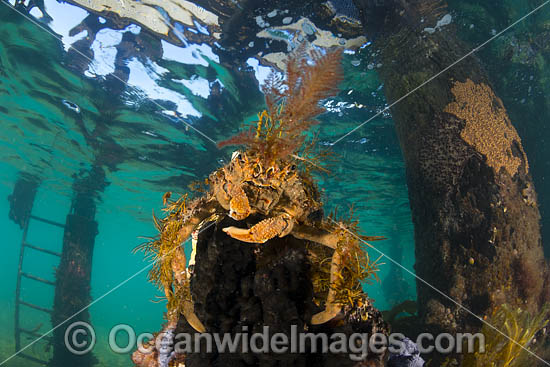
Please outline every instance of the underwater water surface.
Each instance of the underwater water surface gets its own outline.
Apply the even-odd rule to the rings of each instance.
[[[0,289],[0,364],[7,366],[32,366],[40,364],[11,355],[15,354],[16,286],[24,228],[9,218],[15,202],[8,200],[21,177],[35,183],[36,195],[32,200],[32,216],[64,224],[80,196],[90,200],[97,229],[91,266],[89,314],[98,339],[93,354],[99,366],[131,366],[130,353],[118,354],[109,349],[108,336],[113,326],[127,323],[139,333],[159,331],[166,305],[161,291],[147,280],[148,261],[132,250],[156,233],[152,215],[161,213],[163,193],[170,192],[174,195],[190,193],[190,184],[202,180],[230,160],[235,147],[218,148],[217,143],[235,134],[265,107],[261,86],[271,70],[279,71],[280,55],[290,53],[305,38],[321,50],[325,44],[343,47],[343,78],[337,95],[321,102],[326,109],[310,134],[317,135],[318,144],[334,152],[327,164],[329,174],[315,174],[327,213],[337,208],[344,216],[352,206],[362,234],[387,238],[374,243],[378,251],[368,250],[374,260],[382,251],[402,266],[380,257],[379,280],[362,285],[379,310],[388,310],[405,301],[416,301],[414,228],[408,195],[405,164],[379,72],[382,67],[370,39],[353,36],[362,33],[353,2],[333,1],[337,14],[349,17],[350,34],[325,31],[323,20],[306,6],[271,9],[264,4],[254,17],[228,16],[240,9],[239,1],[200,4],[176,9],[167,4],[150,6],[146,16],[121,1],[106,2],[10,1],[1,0],[0,9],[0,216],[3,241],[0,271],[2,282]],[[522,139],[537,189],[545,250],[550,254],[550,195],[545,178],[550,172],[550,152],[547,147],[550,94],[550,5],[486,45],[476,57],[480,58]],[[448,14],[453,23],[440,22],[440,27],[454,26],[463,41],[477,46],[538,5],[533,1],[487,1],[451,1],[441,20]],[[61,253],[64,229],[30,218],[25,243]],[[21,271],[54,282],[60,258],[27,248]],[[30,307],[20,306],[21,327],[34,332],[20,338],[23,347],[54,327],[48,314]],[[23,276],[20,287],[20,299],[50,310],[54,303],[54,286]],[[25,353],[47,361],[54,351],[46,339],[29,346]],[[255,31],[245,37],[233,29],[239,20]],[[297,24],[292,32],[283,26]]]

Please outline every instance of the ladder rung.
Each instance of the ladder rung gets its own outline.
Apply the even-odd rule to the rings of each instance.
[[[16,355],[23,358],[24,358],[39,364],[46,365],[49,363],[46,361],[41,360],[37,358],[31,356],[27,354],[21,353],[20,353]]]
[[[33,308],[46,313],[52,313],[52,310],[45,308],[29,303],[19,300],[17,301],[22,305],[24,305],[28,307]]]
[[[22,333],[34,336],[38,338],[41,338],[41,340],[45,340],[47,341],[51,340],[51,337],[47,336],[44,336],[44,335],[34,331],[25,329],[23,328],[19,328],[19,331]]]
[[[36,246],[32,245],[28,243],[24,243],[24,246],[46,253],[56,256],[61,257],[61,254],[57,252],[46,249]]]
[[[59,223],[46,219],[32,215],[31,214],[30,218],[40,221],[56,226],[63,228],[65,227],[65,225],[60,223]]]
[[[55,282],[50,281],[33,275],[23,272],[21,272],[21,275],[27,278],[35,280],[49,285],[55,286]]]

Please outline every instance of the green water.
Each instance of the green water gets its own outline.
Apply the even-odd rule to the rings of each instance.
[[[0,6],[0,137],[0,223],[3,240],[0,268],[0,328],[0,362],[14,354],[14,305],[17,270],[22,230],[8,218],[9,204],[6,199],[21,172],[40,178],[40,182],[32,213],[37,216],[64,223],[70,207],[74,178],[97,163],[104,169],[108,185],[98,197],[96,219],[99,225],[94,250],[91,289],[92,299],[98,299],[146,267],[141,254],[132,254],[132,249],[144,241],[139,236],[155,235],[151,213],[160,211],[163,192],[185,193],[190,182],[203,179],[231,156],[231,149],[219,149],[210,141],[191,129],[161,113],[161,109],[174,110],[174,106],[161,97],[153,103],[141,90],[122,86],[118,80],[86,77],[82,66],[90,62],[74,51],[66,52],[59,40],[12,10],[9,4],[3,2]],[[328,212],[336,206],[345,211],[353,204],[364,234],[385,236],[387,240],[376,243],[377,248],[414,272],[414,245],[404,166],[390,115],[382,114],[333,147],[337,160],[330,175],[318,177]],[[160,74],[138,54],[132,56],[144,65],[149,75],[157,74],[157,85],[183,96],[194,111],[183,119],[216,141],[232,136],[245,120],[252,118],[262,107],[262,95],[256,86],[242,79],[242,74],[204,55],[198,57],[195,64],[158,59],[154,62],[166,70]],[[131,366],[128,354],[119,355],[110,351],[106,343],[109,331],[115,324],[129,324],[138,332],[159,330],[165,305],[151,302],[160,292],[146,281],[146,272],[142,272],[89,308],[98,339],[94,353],[101,366]],[[317,129],[321,143],[334,141],[386,106],[383,91],[374,68],[368,66],[374,59],[367,50],[359,54],[343,56],[345,79],[341,86],[342,92],[332,100],[350,107],[324,114]],[[489,68],[506,72],[510,78],[497,84],[498,91],[510,108],[511,117],[529,113],[540,121],[549,116],[531,112],[548,103],[549,87],[546,60],[533,61],[536,71],[522,64],[488,63]],[[382,258],[379,282],[364,286],[378,308],[385,310],[405,300],[415,299],[415,278]],[[464,38],[473,41],[487,39],[493,29],[499,29],[509,23],[508,19],[495,19],[499,14],[484,15],[485,24],[479,22],[480,14],[469,1],[467,5],[456,5]],[[541,168],[535,172],[536,188],[542,188],[548,161],[545,148],[535,142],[541,138],[530,128],[536,121],[517,125],[533,165]],[[56,251],[61,251],[62,230],[32,221],[27,242]],[[191,79],[193,75],[223,83],[223,91],[215,102],[202,97],[174,79]],[[53,281],[57,258],[30,252],[25,258],[24,270]],[[22,298],[29,302],[52,308],[53,288],[25,279],[22,285]],[[23,308],[23,326],[44,334],[54,326],[43,313]],[[532,86],[535,91],[520,99],[507,87],[518,82],[526,77],[525,88]],[[515,18],[530,8],[527,2],[516,9],[505,8],[503,13]],[[30,348],[32,355],[49,358],[44,343],[40,342]],[[548,20],[537,18],[534,22],[511,32],[525,32],[529,25],[546,30]],[[145,45],[160,46],[150,34],[143,32],[138,36]],[[29,366],[33,363],[17,358],[7,361],[6,366]],[[487,60],[500,52],[497,43],[482,54]],[[475,21],[484,34],[469,34],[469,23]],[[67,108],[63,99],[80,106],[79,113]],[[82,44],[84,52],[89,55],[89,45]],[[33,339],[23,339],[24,346]],[[360,66],[352,66],[358,58]]]

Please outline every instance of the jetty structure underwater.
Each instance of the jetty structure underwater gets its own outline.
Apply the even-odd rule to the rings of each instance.
[[[81,172],[81,177],[75,177],[73,184],[73,195],[70,208],[64,223],[33,214],[33,209],[36,195],[41,183],[38,177],[28,174],[21,173],[9,198],[10,206],[9,218],[19,225],[23,231],[20,250],[15,297],[14,329],[15,333],[15,351],[19,357],[36,364],[54,366],[77,365],[83,367],[92,366],[97,363],[96,357],[91,353],[80,355],[74,353],[67,348],[66,333],[71,324],[64,325],[65,321],[82,322],[90,324],[90,314],[85,308],[92,298],[91,291],[92,262],[96,235],[98,234],[98,224],[96,220],[97,199],[102,193],[106,185],[104,172],[101,166],[95,166],[90,170]],[[47,347],[51,346],[52,352],[41,355],[31,352],[25,351],[24,336],[41,337],[37,331],[24,327],[32,309],[48,316],[53,325],[59,325],[44,342]],[[63,233],[61,251],[49,250],[43,243],[29,243],[29,228],[35,228],[36,223],[61,229]],[[39,256],[46,254],[59,259],[55,274],[55,281],[50,280],[36,275],[36,269],[31,269],[27,264],[34,254]],[[24,291],[25,280],[30,280],[42,287],[44,291],[53,293],[53,305],[51,309],[29,301]]]
[[[360,11],[365,32],[380,50],[380,74],[391,109],[406,166],[407,181],[415,231],[416,267],[418,276],[478,315],[488,315],[495,306],[504,303],[523,308],[534,314],[548,299],[548,268],[544,259],[540,234],[540,214],[528,160],[521,140],[501,100],[493,89],[485,68],[459,36],[452,24],[432,33],[428,25],[434,24],[450,12],[446,0],[377,2],[358,0],[354,3]],[[423,323],[450,332],[463,328],[473,330],[481,326],[477,319],[421,282],[417,282],[419,311]],[[438,75],[429,83],[422,84],[428,75]],[[452,318],[444,311],[450,307]],[[442,72],[442,66],[454,65]],[[412,90],[406,99],[401,96]]]
[[[549,269],[543,251],[538,200],[526,151],[512,119],[477,54],[478,49],[461,39],[455,23],[451,22],[454,16],[450,2],[442,0],[424,0],[386,1],[354,0],[366,35],[378,51],[379,73],[395,125],[405,164],[409,198],[415,231],[415,272],[417,276],[417,294],[418,316],[399,326],[391,326],[413,338],[421,332],[448,333],[485,331],[488,327],[482,320],[501,320],[493,324],[504,334],[513,339],[515,334],[507,332],[505,325],[516,325],[527,334],[530,329],[522,319],[544,315],[533,329],[543,330],[548,318],[546,304],[550,299]],[[543,334],[526,344],[538,354],[544,352]],[[511,353],[499,360],[511,363],[494,365],[525,365]],[[469,356],[464,365],[486,365],[484,357],[471,364],[473,356]],[[448,356],[432,355],[432,363],[442,363]],[[518,345],[508,338],[505,349],[510,351]],[[530,355],[531,364],[538,360]],[[490,345],[500,345],[494,339]],[[460,363],[463,356],[455,356]]]
[[[190,200],[187,194],[173,201],[169,192],[163,197],[165,217],[153,219],[159,235],[139,247],[154,263],[148,278],[163,290],[167,301],[166,323],[158,337],[162,343],[151,342],[152,353],[135,352],[132,357],[136,366],[172,366],[184,361],[186,366],[224,365],[271,365],[276,360],[283,360],[290,365],[351,366],[357,364],[345,354],[328,355],[314,352],[303,354],[199,353],[179,354],[173,352],[173,338],[178,332],[213,333],[261,332],[264,326],[270,326],[270,334],[281,332],[289,336],[293,325],[300,332],[346,333],[387,333],[389,329],[362,289],[362,282],[376,279],[378,262],[370,259],[365,249],[367,242],[382,238],[359,235],[357,221],[339,219],[335,212],[325,217],[320,193],[311,172],[322,167],[323,153],[314,149],[314,140],[307,139],[307,130],[317,122],[314,118],[324,111],[318,102],[336,93],[341,77],[341,50],[329,50],[325,54],[300,47],[286,60],[286,78],[271,74],[263,88],[267,109],[258,114],[258,120],[252,127],[223,142],[219,146],[240,145],[247,149],[233,153],[231,161],[210,175],[201,196]],[[188,265],[183,246],[194,231],[198,232],[192,267]],[[383,355],[370,354],[363,359],[382,363]]]

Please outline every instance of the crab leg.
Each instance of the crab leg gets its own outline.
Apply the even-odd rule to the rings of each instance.
[[[197,209],[193,210],[192,214],[189,219],[187,219],[178,234],[178,239],[179,243],[183,243],[200,224],[205,220],[211,216],[216,213],[217,210],[221,210],[214,200],[208,201],[204,200],[197,202],[195,206]]]
[[[202,222],[215,213],[218,208],[214,201],[204,203],[200,203],[200,210],[196,210],[190,218],[185,223],[178,234],[178,243],[183,243],[189,236],[194,229],[199,226]],[[171,267],[178,287],[189,287],[189,274],[187,270],[187,260],[182,247],[178,245],[172,258]],[[184,302],[182,313],[190,325],[197,331],[203,333],[206,329],[195,313],[193,300],[185,299],[180,302]],[[165,293],[168,298],[172,290],[171,284],[165,284]]]
[[[240,241],[251,243],[263,243],[277,236],[283,237],[292,231],[294,225],[294,221],[290,215],[286,214],[282,214],[275,217],[265,219],[256,224],[249,229],[238,228],[233,226],[224,228],[223,231],[232,237]]]
[[[183,303],[182,314],[190,325],[199,333],[204,333],[206,330],[202,323],[196,315],[194,311],[194,303],[190,300],[184,299],[179,301]],[[171,296],[168,290],[165,287],[165,293],[167,298]],[[176,318],[177,314],[172,317],[169,317],[169,321]],[[190,285],[186,284],[179,285],[183,287]]]
[[[178,287],[189,287],[189,274],[186,267],[186,257],[182,247],[178,247],[175,252],[172,259],[172,268],[176,282]],[[205,332],[205,328],[201,321],[199,320],[194,311],[194,303],[189,299],[183,299],[179,302],[183,302],[182,312],[188,323],[197,331],[201,333]]]
[[[334,251],[332,258],[331,267],[330,286],[325,305],[325,310],[316,314],[312,316],[311,323],[314,325],[326,323],[336,317],[340,313],[342,306],[335,302],[335,294],[334,285],[337,280],[337,274],[341,265],[341,255],[338,251]]]
[[[333,249],[336,249],[337,245],[339,239],[337,235],[331,232],[314,227],[305,225],[295,225],[292,231],[292,235],[296,238],[318,243],[324,245]]]
[[[200,333],[205,333],[206,329],[195,313],[194,310],[194,303],[191,301],[187,300],[183,301],[185,302],[183,308],[183,314],[187,321],[196,331]]]
[[[325,303],[325,310],[312,316],[311,323],[314,324],[322,324],[331,320],[340,313],[342,306],[335,302],[335,293],[334,286],[337,280],[337,274],[342,263],[341,254],[336,249],[338,241],[338,236],[330,232],[309,226],[300,225],[294,227],[292,234],[296,238],[310,241],[322,244],[335,250],[332,257],[331,266],[330,286],[326,302]]]

